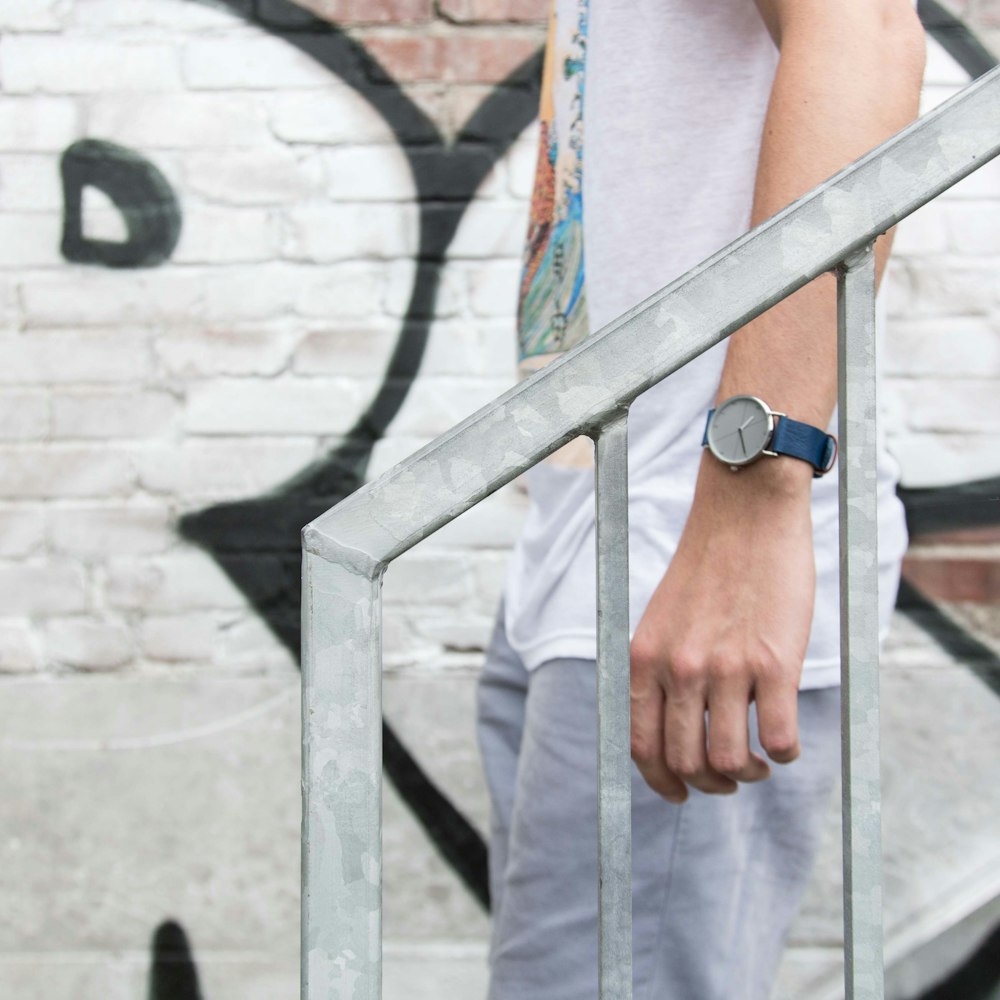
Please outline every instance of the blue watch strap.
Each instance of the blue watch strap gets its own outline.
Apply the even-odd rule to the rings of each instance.
[[[769,445],[769,450],[779,454],[792,456],[808,462],[814,467],[816,476],[822,475],[831,469],[837,453],[837,439],[814,426],[786,417],[779,417]]]
[[[708,445],[708,431],[713,416],[715,412],[715,408],[711,408],[708,412],[706,419],[702,442],[702,446],[704,447]]]

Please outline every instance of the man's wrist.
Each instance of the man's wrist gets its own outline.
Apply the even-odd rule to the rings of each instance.
[[[809,464],[791,456],[765,456],[735,472],[721,462],[706,449],[702,457],[695,497],[697,504],[703,494],[717,503],[722,497],[746,504],[758,499],[768,503],[809,501],[814,480],[813,469]]]

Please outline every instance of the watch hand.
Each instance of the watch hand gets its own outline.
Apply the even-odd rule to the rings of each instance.
[[[738,432],[742,449],[745,456],[748,454],[745,443],[744,436],[743,438],[742,428],[738,428]]]
[[[751,416],[749,417],[740,425],[739,430],[743,430],[753,421],[755,414],[751,414]]]

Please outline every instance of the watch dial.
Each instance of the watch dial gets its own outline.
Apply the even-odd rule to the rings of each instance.
[[[709,429],[709,443],[714,453],[724,461],[734,465],[746,464],[760,455],[766,445],[771,426],[768,412],[762,403],[754,397],[738,396],[726,401],[715,413]]]

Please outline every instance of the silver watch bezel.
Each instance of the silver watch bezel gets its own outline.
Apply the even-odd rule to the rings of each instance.
[[[706,446],[716,459],[734,470],[750,465],[759,460],[764,455],[775,456],[774,452],[768,450],[775,431],[775,418],[784,415],[772,410],[761,398],[747,394],[737,394],[722,401],[716,407],[708,424],[706,436]],[[713,433],[716,427],[716,419],[721,411],[731,403],[742,400],[748,400],[762,409],[767,419],[767,432],[763,443],[758,451],[745,458],[737,457],[731,458],[721,453],[713,440]]]

